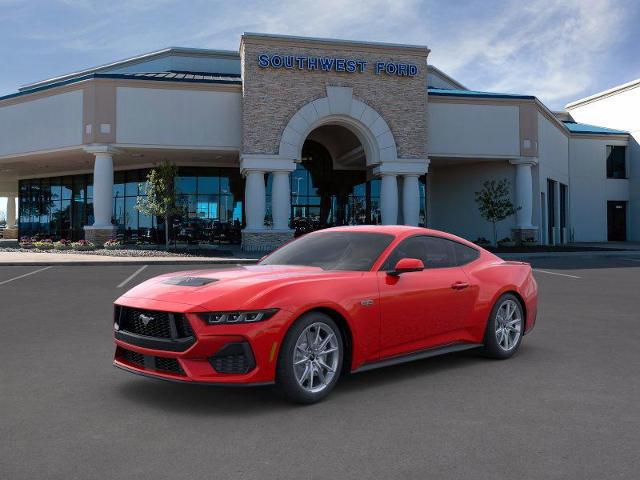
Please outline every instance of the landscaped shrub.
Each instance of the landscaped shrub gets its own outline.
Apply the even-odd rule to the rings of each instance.
[[[500,246],[507,247],[515,246],[516,243],[515,240],[514,240],[509,237],[505,237],[498,241],[498,245]]]
[[[476,239],[474,243],[480,246],[486,246],[490,244],[490,241],[484,237],[478,237],[480,238]]]
[[[33,245],[32,238],[30,237],[24,236],[20,238],[19,244],[21,248],[28,249],[34,248]]]
[[[72,243],[70,240],[62,239],[60,241],[54,242],[53,247],[56,250],[70,250],[72,247]]]
[[[45,240],[38,240],[33,242],[33,247],[42,250],[49,250],[54,248],[54,246],[52,240],[48,239],[43,239]]]
[[[95,250],[96,246],[93,243],[86,240],[80,240],[71,244],[73,249],[75,250],[86,251],[90,251]]]
[[[113,250],[122,248],[123,244],[120,240],[110,239],[104,243],[104,248],[109,250]]]

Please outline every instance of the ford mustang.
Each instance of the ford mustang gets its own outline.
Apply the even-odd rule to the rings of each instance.
[[[304,235],[263,258],[257,265],[166,274],[150,279],[127,292],[115,302],[114,331],[116,347],[114,365],[124,370],[158,379],[221,385],[248,385],[275,384],[287,398],[300,403],[313,403],[325,397],[334,388],[341,375],[476,347],[490,358],[509,359],[519,348],[524,335],[534,327],[537,310],[537,286],[529,264],[504,260],[461,238],[439,231],[407,226],[361,226],[332,228]]]

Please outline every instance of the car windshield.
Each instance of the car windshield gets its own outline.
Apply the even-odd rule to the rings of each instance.
[[[309,234],[290,243],[277,250],[260,262],[261,265],[297,265],[319,267],[326,270],[369,271],[373,265],[383,251],[394,239],[393,235],[369,232],[341,232],[335,231]]]

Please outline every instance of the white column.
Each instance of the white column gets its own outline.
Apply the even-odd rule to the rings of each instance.
[[[246,173],[245,198],[245,206],[246,228],[252,230],[264,230],[264,222],[266,205],[266,201],[264,171],[256,170],[248,170]]]
[[[393,225],[397,223],[398,203],[398,190],[396,174],[383,173],[381,176],[381,209],[382,223],[385,225]]]
[[[420,196],[418,175],[403,175],[403,189],[402,193],[403,201],[403,220],[406,225],[418,226],[419,222],[420,206]]]
[[[272,192],[272,207],[273,229],[278,230],[289,230],[290,205],[290,189],[289,172],[285,171],[273,171]]]
[[[112,153],[108,152],[95,152],[93,192],[94,228],[112,228],[113,204],[113,162]]]
[[[520,207],[516,214],[517,228],[532,228],[533,196],[532,162],[513,162],[516,167],[516,180],[515,185],[516,207]]]
[[[15,196],[7,196],[7,212],[6,224],[8,229],[16,228],[16,198]]]

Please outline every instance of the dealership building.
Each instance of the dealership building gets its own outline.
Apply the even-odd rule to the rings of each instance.
[[[182,213],[173,219],[170,230],[174,240],[211,244],[240,242],[245,250],[268,250],[299,234],[329,226],[351,224],[409,224],[449,231],[468,239],[491,238],[492,226],[480,216],[474,196],[486,180],[507,180],[517,213],[498,224],[498,236],[532,240],[544,244],[640,240],[640,80],[569,104],[564,112],[552,112],[533,95],[473,91],[429,63],[427,47],[246,33],[242,36],[239,51],[170,48],[23,86],[17,93],[0,97],[0,197],[8,197],[6,237],[34,236],[102,241],[114,237],[130,243],[161,242],[161,219],[144,215],[135,208],[149,169],[165,159],[179,166],[175,184]]]

